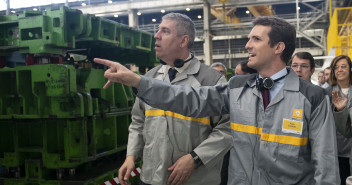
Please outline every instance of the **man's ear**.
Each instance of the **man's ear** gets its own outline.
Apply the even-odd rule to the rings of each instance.
[[[278,42],[275,47],[275,54],[280,54],[284,51],[285,47],[285,46],[284,42]]]
[[[182,36],[182,40],[180,46],[181,47],[187,47],[189,40],[189,35],[184,35]]]
[[[315,68],[311,68],[311,73],[313,74],[315,72]]]

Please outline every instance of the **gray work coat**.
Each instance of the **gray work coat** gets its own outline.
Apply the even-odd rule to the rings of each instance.
[[[350,86],[349,89],[349,100],[346,106],[343,110],[339,111],[337,111],[333,106],[333,115],[334,117],[337,130],[337,136],[338,146],[339,156],[342,157],[350,158],[350,164],[352,164],[351,152],[352,138],[351,120],[352,116],[352,106],[351,102],[352,86]],[[340,88],[336,85],[328,89],[330,93],[331,94],[333,90],[340,90]],[[344,94],[341,91],[341,95],[345,98]],[[352,169],[352,166],[349,167]]]
[[[323,89],[298,78],[294,71],[290,70],[283,86],[269,104],[265,111],[261,94],[256,88],[255,83],[256,75],[238,76],[231,78],[227,84],[210,87],[193,88],[189,86],[175,86],[145,77],[141,81],[137,96],[141,97],[144,101],[153,106],[190,116],[218,115],[230,113],[233,146],[230,153],[229,176],[228,185],[246,185],[250,184],[261,185],[272,185],[287,184],[310,185],[314,184],[325,185],[335,185],[340,184],[337,155],[335,127],[328,96],[324,95]]]
[[[220,117],[210,117],[196,118],[188,117],[168,111],[154,108],[144,103],[137,98],[132,111],[132,121],[129,128],[129,133],[127,155],[131,155],[143,158],[143,165],[141,179],[144,183],[156,185],[162,185],[166,184],[171,172],[166,169],[170,167],[181,157],[190,153],[193,149],[200,158],[203,164],[194,170],[189,180],[183,184],[190,185],[215,185],[220,184],[220,174],[223,157],[229,150],[231,146],[231,132],[229,126],[229,115]],[[190,85],[193,87],[198,87],[202,85],[215,85],[221,83],[226,83],[226,79],[218,72],[203,64],[194,58],[190,62],[189,66],[172,81],[173,84]],[[168,72],[166,67],[157,66],[146,74],[146,76],[169,82]],[[153,98],[159,99],[161,94],[172,99],[172,94],[168,95],[161,91],[157,91]]]

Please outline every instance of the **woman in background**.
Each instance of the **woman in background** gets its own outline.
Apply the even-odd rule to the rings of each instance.
[[[346,184],[346,179],[351,173],[349,159],[351,159],[350,153],[351,155],[352,133],[351,127],[352,109],[351,101],[352,95],[352,74],[351,76],[352,66],[351,59],[347,56],[343,55],[339,55],[334,58],[330,66],[331,68],[331,73],[330,78],[331,86],[329,89],[332,94],[332,99],[333,113],[337,130],[336,136],[337,138],[338,156],[341,181],[342,185]]]

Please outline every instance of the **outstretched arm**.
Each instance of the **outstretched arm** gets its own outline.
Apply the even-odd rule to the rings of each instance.
[[[104,76],[104,77],[108,79],[108,82],[104,85],[104,89],[107,89],[112,83],[113,82],[118,82],[128,86],[138,88],[140,84],[141,77],[137,74],[128,69],[119,63],[108,60],[98,58],[94,58],[94,62],[110,67],[109,69],[105,71]]]
[[[205,86],[198,88],[193,88],[190,86],[184,86],[172,85],[168,82],[165,82],[136,74],[118,63],[107,60],[95,58],[94,61],[96,62],[110,67],[105,73],[104,75],[108,80],[104,87],[105,89],[109,87],[112,82],[118,82],[128,86],[134,87],[138,89],[138,93],[136,95],[143,101],[152,107],[170,111],[187,116],[195,117],[218,116],[224,114],[228,114],[229,110],[228,102],[228,84],[222,84],[215,86]]]

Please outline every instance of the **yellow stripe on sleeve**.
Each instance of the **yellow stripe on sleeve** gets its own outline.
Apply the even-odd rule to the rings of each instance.
[[[190,121],[194,121],[202,123],[208,125],[210,125],[210,120],[207,118],[197,118],[184,116],[180,114],[169,111],[159,110],[146,110],[145,112],[145,116],[160,116],[164,115],[180,119]]]

